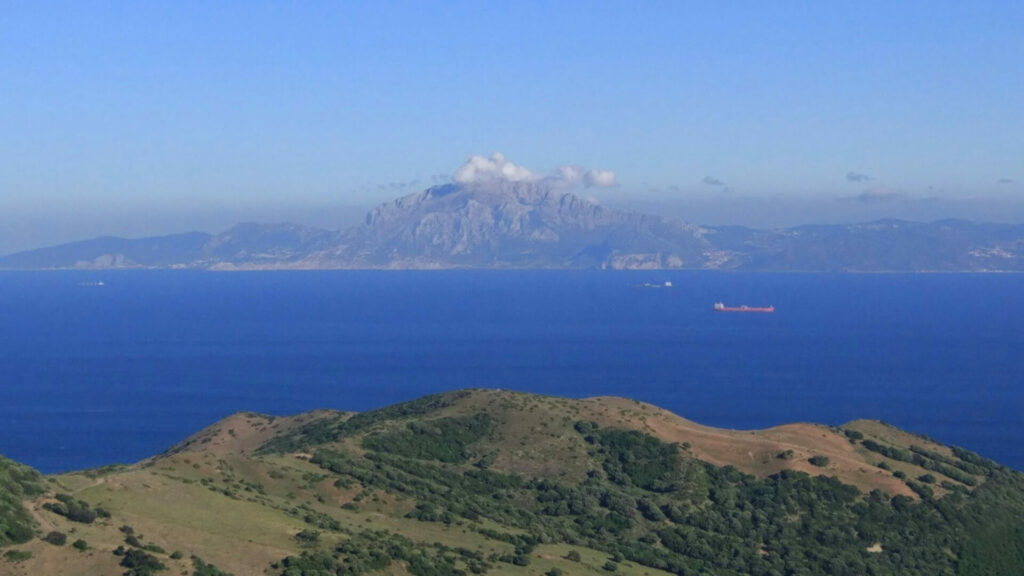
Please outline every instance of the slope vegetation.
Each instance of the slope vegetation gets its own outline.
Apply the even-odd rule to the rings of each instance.
[[[41,494],[44,490],[40,475],[31,469],[0,456],[0,546],[25,542],[33,538],[35,525],[34,521],[20,503],[25,498]]]
[[[950,448],[877,422],[859,421],[835,428],[800,423],[759,431],[731,431],[701,426],[653,406],[620,398],[567,399],[490,390],[468,390],[436,395],[362,414],[324,411],[285,418],[239,413],[193,436],[159,456],[130,467],[89,471],[53,477],[45,493],[26,491],[22,494],[45,539],[17,546],[18,557],[0,561],[3,574],[217,573],[306,575],[315,574],[714,574],[723,576],[791,574],[1010,575],[1024,567],[1024,476],[962,449]],[[66,534],[66,545],[51,544],[49,533]]]

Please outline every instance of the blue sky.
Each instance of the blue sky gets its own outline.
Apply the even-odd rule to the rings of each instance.
[[[1016,2],[673,2],[303,2],[18,2],[4,6],[0,20],[0,250],[95,233],[145,234],[225,224],[232,218],[342,219],[345,206],[368,206],[447,178],[471,155],[499,153],[540,173],[568,163],[616,171],[618,186],[595,193],[603,202],[672,205],[697,222],[718,197],[724,200],[713,219],[746,222],[751,201],[803,202],[803,218],[841,219],[841,215],[943,216],[938,204],[960,215],[984,205],[996,216],[1024,221],[1024,3]]]

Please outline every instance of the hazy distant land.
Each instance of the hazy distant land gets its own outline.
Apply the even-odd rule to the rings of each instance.
[[[381,205],[371,211],[360,225],[337,231],[286,223],[238,225],[217,235],[198,232],[134,239],[105,237],[0,256],[0,269],[199,269],[224,270],[319,269],[446,269],[455,268],[554,269],[696,269],[762,271],[857,272],[1014,272],[1024,270],[1024,225],[945,220],[927,223],[891,219],[852,225],[810,225],[764,231],[738,226],[701,226],[659,216],[608,208],[544,182],[491,182],[440,185]]]

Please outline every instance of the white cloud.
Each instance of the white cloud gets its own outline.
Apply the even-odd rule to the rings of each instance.
[[[586,171],[583,167],[576,165],[568,165],[557,168],[553,176],[548,177],[549,180],[555,180],[563,182],[570,186],[575,186],[584,178]]]
[[[614,172],[606,170],[599,170],[593,169],[587,171],[584,175],[583,181],[586,187],[608,187],[616,185],[616,176]]]
[[[535,182],[542,181],[552,185],[571,188],[581,184],[586,187],[604,187],[616,185],[616,177],[614,172],[605,170],[587,169],[578,165],[567,165],[559,167],[549,175],[544,177],[522,166],[510,162],[500,153],[495,153],[488,157],[473,155],[453,174],[453,181],[462,184],[477,184],[500,181],[511,182]]]
[[[532,181],[539,180],[538,176],[526,168],[507,161],[501,153],[495,153],[489,158],[477,155],[470,157],[455,173],[453,177],[455,182],[463,184],[483,183],[502,180],[511,182]]]

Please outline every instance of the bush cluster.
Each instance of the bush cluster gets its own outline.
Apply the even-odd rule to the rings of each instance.
[[[602,550],[617,558],[679,574],[740,574],[804,576],[814,574],[897,574],[909,576],[1002,574],[987,557],[995,549],[1012,551],[1024,529],[1024,483],[1021,474],[998,468],[985,468],[986,482],[972,492],[957,490],[937,500],[926,476],[907,484],[921,495],[921,502],[900,495],[891,499],[879,491],[865,494],[830,477],[787,471],[760,479],[728,466],[719,467],[688,457],[680,447],[638,432],[602,428],[592,422],[578,422],[575,429],[585,441],[593,467],[582,482],[563,483],[548,479],[525,479],[470,465],[467,459],[447,456],[473,452],[472,440],[489,427],[481,420],[436,420],[366,437],[363,446],[373,449],[363,455],[320,449],[311,460],[333,475],[336,483],[403,495],[417,502],[409,517],[426,522],[469,523],[481,535],[511,543],[515,552],[484,559],[469,559],[452,552],[429,552],[430,570],[480,573],[496,562],[526,565],[532,547],[541,542],[564,543]],[[421,558],[387,538],[396,549],[367,544],[365,538],[327,553],[310,551],[280,564],[281,574],[305,574],[323,568],[325,574],[361,573],[354,567],[379,565],[384,559]],[[473,522],[485,518],[523,533],[518,536],[474,526]],[[917,458],[964,470],[916,452],[904,451],[910,462]],[[964,554],[978,567],[973,573],[960,568]],[[884,543],[881,554],[864,552],[878,541]],[[983,465],[979,461],[962,460],[965,469]],[[978,539],[983,523],[987,540]]]

